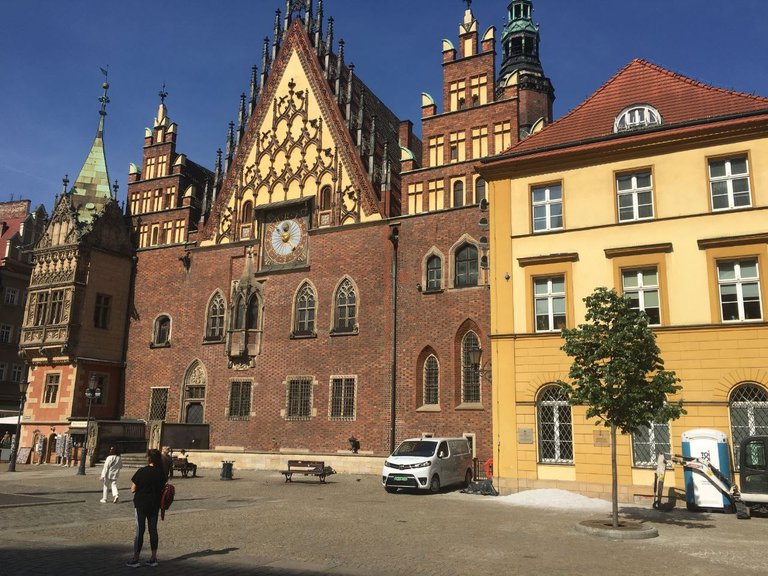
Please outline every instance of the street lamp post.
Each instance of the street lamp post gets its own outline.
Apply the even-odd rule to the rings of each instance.
[[[98,399],[101,395],[101,390],[97,385],[98,381],[96,375],[92,374],[90,377],[88,387],[85,392],[86,397],[88,401],[88,407],[86,423],[85,435],[83,443],[83,447],[79,465],[77,475],[85,475],[85,464],[87,456],[87,448],[89,432],[90,412],[93,399]]]
[[[28,381],[21,381],[19,385],[20,398],[19,413],[17,424],[15,437],[11,447],[11,452],[8,470],[10,472],[16,472],[16,462],[18,449],[20,442],[21,422],[26,396],[26,392],[28,385]]]

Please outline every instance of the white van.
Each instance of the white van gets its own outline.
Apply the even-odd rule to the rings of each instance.
[[[455,484],[469,485],[473,478],[473,462],[469,444],[466,438],[411,438],[403,441],[385,461],[382,473],[382,483],[386,491],[392,493],[400,488],[426,490],[436,493],[443,487]]]

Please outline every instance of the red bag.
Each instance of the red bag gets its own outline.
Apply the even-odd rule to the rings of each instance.
[[[169,509],[174,500],[175,496],[175,488],[173,484],[167,482],[162,489],[160,505],[160,510],[161,520],[164,520],[165,511]]]

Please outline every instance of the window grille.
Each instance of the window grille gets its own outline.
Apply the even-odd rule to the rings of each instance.
[[[251,381],[236,381],[231,383],[230,388],[229,419],[246,419],[250,416],[251,406]]]
[[[356,378],[347,376],[348,377],[333,377],[331,380],[331,411],[330,416],[335,419],[354,420],[355,414]]]
[[[435,355],[430,355],[426,360],[424,364],[423,385],[423,405],[435,405],[439,403],[439,365]]]
[[[304,419],[310,419],[311,415],[312,401],[312,379],[308,377],[303,378],[296,378],[288,380],[288,389],[287,410],[286,412],[287,418],[299,420]]]
[[[461,347],[462,383],[462,403],[477,403],[481,402],[480,377],[478,366],[472,363],[472,352],[480,348],[478,337],[474,332],[467,332],[463,338]]]
[[[560,386],[549,386],[541,393],[537,405],[539,456],[540,461],[544,463],[573,463],[573,445],[571,423],[571,408]]]
[[[165,420],[166,418],[168,392],[168,388],[152,388],[150,401],[149,416],[148,420]]]
[[[756,435],[768,435],[768,392],[763,388],[753,383],[739,385],[731,394],[730,405],[731,431],[735,468],[739,470],[740,444],[746,437]]]
[[[666,454],[671,452],[670,435],[669,423],[652,423],[647,427],[642,428],[637,432],[632,435],[633,461],[635,467],[643,467],[652,468],[656,466],[656,459],[659,454]]]

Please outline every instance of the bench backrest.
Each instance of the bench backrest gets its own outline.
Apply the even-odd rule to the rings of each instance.
[[[288,470],[296,469],[317,470],[321,471],[325,468],[324,461],[315,461],[293,460],[288,460]]]

